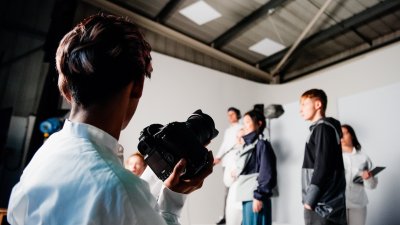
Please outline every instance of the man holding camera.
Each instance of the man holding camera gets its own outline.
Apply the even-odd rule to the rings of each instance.
[[[204,180],[212,171],[213,158],[210,151],[209,166],[192,179],[183,180],[180,176],[185,168],[186,161],[182,159],[174,168],[172,174],[165,180],[158,202],[150,193],[148,184],[124,168],[120,159],[122,148],[118,143],[121,130],[125,128],[135,112],[141,96],[145,77],[150,77],[152,70],[150,52],[151,48],[135,25],[123,18],[107,15],[94,15],[84,20],[63,38],[57,51],[56,62],[59,75],[58,83],[60,91],[64,97],[71,105],[71,113],[62,130],[52,135],[37,152],[25,170],[18,184],[14,187],[10,200],[7,218],[11,224],[149,224],[179,224],[178,219],[186,195],[200,188]]]

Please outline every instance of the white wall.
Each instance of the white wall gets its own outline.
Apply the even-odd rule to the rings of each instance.
[[[390,83],[400,83],[398,56],[400,52],[400,44],[395,44],[387,47],[300,79],[281,85],[264,85],[248,81],[219,72],[159,54],[153,53],[154,70],[152,79],[146,81],[144,93],[136,114],[127,129],[123,131],[120,141],[125,147],[125,157],[135,151],[141,129],[152,123],[166,123],[174,121],[183,121],[195,110],[199,108],[213,117],[221,134],[228,125],[225,114],[226,110],[229,106],[236,106],[244,112],[252,108],[254,104],[262,103],[266,106],[272,103],[282,104],[287,112],[281,117],[272,121],[272,140],[278,159],[278,182],[280,190],[280,197],[273,200],[273,220],[282,223],[297,225],[303,223],[303,213],[301,204],[300,179],[300,171],[303,155],[305,138],[308,132],[308,124],[301,119],[298,113],[298,98],[306,90],[312,88],[321,88],[325,90],[329,99],[327,114],[339,118],[344,116],[340,102],[348,97],[348,102],[358,108],[358,101],[350,97],[373,89],[382,88],[385,98],[386,104],[398,104],[392,94],[384,92]],[[182,224],[211,224],[216,222],[221,214],[223,202],[223,189],[221,168],[217,166],[212,174],[206,181],[202,189],[191,194],[182,213]],[[375,207],[386,208],[400,205],[399,199],[390,198],[389,205],[384,207],[375,200],[384,198],[388,194],[382,190],[391,190],[390,194],[394,194],[394,188],[384,180],[390,178],[382,176],[377,190],[372,191],[368,218],[371,225],[388,217],[383,212],[374,210]],[[399,133],[389,128],[375,127],[375,123],[361,127],[356,127],[356,132],[361,133],[358,129],[374,130],[379,129],[381,136]],[[390,155],[394,148],[380,148],[379,163],[383,165],[392,160]],[[364,145],[374,162],[375,157],[368,145],[377,146],[373,136]],[[215,154],[223,137],[219,135],[209,146]],[[391,165],[393,171],[399,170],[400,166]],[[382,119],[400,121],[396,118],[383,117]],[[387,145],[395,145],[393,140],[387,140]],[[390,115],[399,115],[398,108]],[[347,123],[353,124],[351,118],[347,116]],[[391,224],[388,219],[388,223],[379,224]]]
[[[261,95],[258,102],[254,96],[253,89],[262,89],[264,85],[242,79],[203,67],[192,64],[156,53],[152,53],[154,71],[151,79],[146,81],[143,95],[137,111],[134,117],[127,128],[122,132],[120,140],[125,149],[125,157],[132,153],[136,148],[140,131],[145,127],[153,123],[159,123],[164,124],[174,121],[185,121],[191,113],[198,109],[202,109],[206,113],[213,117],[217,128],[221,134],[207,147],[213,150],[214,156],[218,150],[219,145],[222,140],[224,129],[228,127],[228,122],[226,118],[226,111],[228,107],[235,106],[246,111],[252,108],[254,103],[261,102]],[[207,179],[202,189],[192,193],[186,203],[185,208],[182,214],[182,224],[194,224],[215,223],[222,214],[223,209],[224,187],[222,181],[222,169],[218,165],[214,170],[213,174]],[[251,101],[242,99],[252,99]]]
[[[383,224],[397,224],[400,220],[400,215],[394,212],[400,204],[398,182],[393,181],[393,177],[399,177],[398,173],[400,166],[393,161],[400,159],[398,151],[400,145],[394,141],[396,135],[400,133],[398,129],[400,121],[395,115],[400,115],[400,110],[398,100],[400,96],[398,87],[400,86],[400,65],[397,59],[400,52],[400,44],[395,44],[328,69],[284,85],[270,86],[268,93],[275,92],[264,98],[264,102],[279,102],[284,105],[286,112],[282,117],[272,122],[273,145],[277,154],[279,175],[278,182],[280,189],[281,197],[275,200],[275,221],[296,225],[303,224],[300,200],[300,190],[301,186],[300,169],[303,158],[304,144],[309,124],[301,119],[298,112],[298,104],[299,96],[306,90],[313,88],[320,88],[326,91],[328,98],[328,106],[327,115],[335,117],[346,123],[353,125],[366,152],[376,164],[387,166],[388,170],[379,175],[380,183],[376,190],[368,191],[370,202],[368,210],[368,225]]]
[[[398,207],[390,207],[400,205],[400,184],[397,180],[400,176],[399,164],[400,154],[400,143],[396,141],[400,132],[400,120],[398,117],[400,110],[400,105],[398,101],[400,98],[400,82],[390,85],[359,93],[339,99],[339,114],[343,123],[351,123],[356,131],[359,140],[362,146],[362,151],[368,154],[376,166],[386,166],[386,170],[378,175],[378,188],[375,190],[367,190],[370,202],[369,213],[367,218],[370,224],[399,224],[400,218]],[[354,102],[358,103],[356,108]]]

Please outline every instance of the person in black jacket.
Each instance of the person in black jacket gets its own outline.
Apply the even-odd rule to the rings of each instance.
[[[246,113],[243,118],[244,130],[245,135],[243,137],[245,143],[244,145],[244,149],[254,146],[249,148],[251,153],[243,168],[240,173],[240,176],[251,176],[255,175],[256,180],[254,189],[242,190],[248,193],[249,199],[242,199],[243,211],[243,225],[272,225],[271,210],[271,201],[272,191],[277,183],[276,158],[271,145],[267,140],[263,139],[263,132],[266,126],[266,123],[264,115],[254,110]]]
[[[305,225],[346,225],[345,196],[345,189],[346,185],[342,155],[341,150],[341,126],[339,121],[333,118],[324,117],[327,105],[327,97],[324,91],[319,89],[311,89],[302,94],[300,101],[300,114],[306,120],[312,122],[310,129],[310,134],[305,146],[305,152],[302,170],[302,187],[304,210]]]

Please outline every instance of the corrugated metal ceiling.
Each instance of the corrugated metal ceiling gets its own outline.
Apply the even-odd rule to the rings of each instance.
[[[198,1],[195,0],[156,0],[152,1],[144,0],[117,0],[107,1],[107,5],[98,0],[84,0],[89,4],[108,12],[124,14],[128,16],[140,16],[157,25],[143,25],[139,23],[146,31],[154,50],[166,54],[241,77],[263,83],[283,83],[305,75],[311,72],[399,40],[400,22],[400,1],[358,0],[333,0],[317,20],[308,33],[276,73],[270,76],[280,61],[300,36],[327,0],[203,0],[223,15],[217,19],[200,26],[179,13],[180,10]],[[249,47],[264,39],[268,38],[285,46],[285,49],[270,56],[266,56],[249,50]],[[185,36],[189,41],[182,42],[180,35]],[[171,30],[177,33],[164,32],[164,28]]]

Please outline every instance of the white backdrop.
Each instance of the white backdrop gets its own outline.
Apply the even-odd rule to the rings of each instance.
[[[400,130],[400,105],[399,101],[400,97],[400,83],[399,83],[360,93],[339,99],[339,114],[342,123],[348,123],[353,127],[362,146],[362,151],[366,153],[371,159],[375,166],[386,166],[387,168],[378,175],[378,185],[375,190],[367,191],[370,202],[368,206],[368,216],[367,220],[369,225],[381,224],[390,225],[396,225],[400,224],[400,216],[399,212],[400,200],[400,171],[399,167],[400,157],[400,144],[399,140]]]
[[[369,155],[375,166],[384,166],[388,167],[378,177],[379,182],[376,190],[366,190],[370,201],[368,206],[367,225],[383,224],[388,225],[398,225],[400,221],[400,215],[397,210],[400,205],[400,182],[396,179],[400,177],[400,142],[397,142],[400,132],[400,106],[399,102],[400,96],[400,83],[391,85],[359,93],[338,99],[337,106],[339,113],[338,118],[342,124],[346,123],[351,125],[354,129],[362,146],[362,151]],[[301,219],[303,215],[301,210],[301,189],[300,170],[303,159],[305,139],[308,133],[309,123],[302,121],[299,115],[299,103],[295,102],[284,105],[285,113],[281,118],[272,121],[271,134],[278,161],[279,185],[280,197],[274,200],[274,221],[296,225],[305,224]]]
[[[303,224],[303,214],[301,200],[301,169],[303,160],[305,141],[309,131],[308,128],[309,124],[302,119],[299,114],[299,103],[297,102],[287,104],[283,105],[285,112],[280,118],[271,120],[271,127],[272,143],[277,159],[278,184],[279,190],[279,197],[273,199],[273,217],[274,221],[296,225]]]
[[[245,112],[252,108],[254,104],[262,103],[266,106],[270,104],[282,104],[286,111],[283,116],[272,121],[272,143],[277,154],[279,197],[273,200],[273,221],[278,224],[303,225],[303,210],[301,204],[300,173],[305,141],[309,124],[300,118],[298,104],[299,96],[306,90],[312,88],[323,88],[329,97],[327,115],[342,119],[354,126],[366,151],[376,164],[388,166],[388,169],[382,172],[377,190],[369,192],[371,201],[368,216],[368,225],[384,224],[389,225],[394,224],[398,218],[395,212],[400,204],[396,192],[399,188],[397,180],[400,169],[398,150],[399,145],[396,141],[396,137],[399,133],[399,124],[398,95],[392,92],[399,89],[400,82],[398,57],[400,53],[400,44],[394,44],[335,66],[283,85],[263,85],[159,54],[153,53],[154,69],[153,78],[146,81],[143,97],[134,118],[121,135],[120,142],[125,148],[125,157],[135,151],[140,131],[151,123],[166,123],[174,121],[183,121],[195,110],[200,108],[213,117],[217,128],[222,133],[227,126],[226,109],[230,106],[235,106]],[[186,203],[182,215],[182,224],[214,224],[222,213],[224,189],[221,166],[216,166],[213,174],[208,177],[202,189],[191,194]],[[219,135],[208,147],[216,153],[224,135]],[[372,102],[379,103],[387,110],[383,110],[381,118],[376,117],[379,107],[372,109]],[[353,114],[353,110],[360,110],[360,114]],[[366,137],[364,132],[375,132]],[[371,94],[364,95],[371,90]]]
[[[152,53],[154,71],[151,80],[147,79],[145,83],[144,92],[136,113],[127,128],[121,133],[120,142],[125,148],[124,156],[126,157],[136,150],[140,131],[145,127],[153,123],[165,124],[174,121],[185,121],[196,109],[201,109],[212,117],[220,134],[208,147],[216,155],[223,136],[223,132],[229,126],[225,111],[232,105],[246,112],[263,96],[256,97],[254,90],[262,90],[265,86],[260,84],[235,77],[213,70],[156,53]],[[222,180],[222,170],[219,165],[214,168],[213,174],[209,176],[201,189],[191,194],[187,200],[182,213],[182,225],[215,223],[223,213],[224,186]]]

